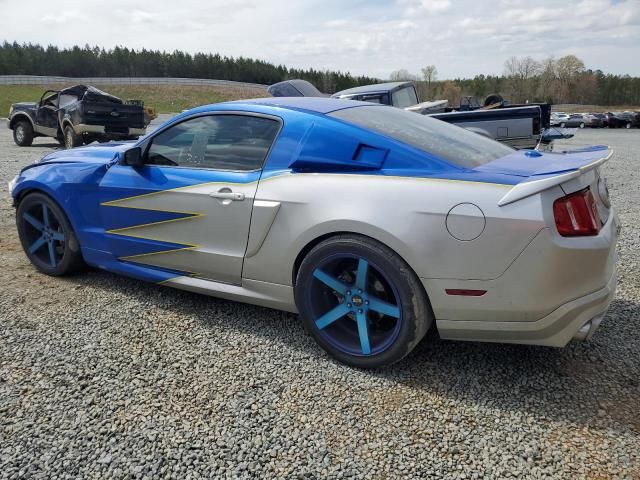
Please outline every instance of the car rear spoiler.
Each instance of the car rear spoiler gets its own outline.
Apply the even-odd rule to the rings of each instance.
[[[500,206],[504,206],[533,195],[576,178],[588,171],[596,168],[608,161],[614,152],[605,146],[596,146],[583,149],[560,152],[563,154],[570,155],[584,153],[590,153],[602,151],[603,155],[601,157],[594,160],[573,170],[555,175],[546,176],[537,180],[530,180],[517,184],[502,197],[497,204]]]

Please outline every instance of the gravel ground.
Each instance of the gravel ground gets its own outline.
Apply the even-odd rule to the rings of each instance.
[[[566,145],[609,144],[617,151],[605,169],[624,228],[619,247],[620,288],[606,320],[590,343],[572,344],[563,349],[442,341],[433,333],[403,362],[383,371],[365,372],[348,368],[329,359],[306,334],[294,315],[146,284],[95,270],[71,278],[55,279],[36,273],[21,251],[14,226],[14,211],[7,197],[6,183],[19,169],[57,146],[39,138],[31,148],[16,148],[5,125],[0,125],[0,249],[0,281],[3,287],[0,303],[0,478],[210,478],[214,477],[375,478],[640,478],[640,278],[640,206],[639,130],[585,130]]]

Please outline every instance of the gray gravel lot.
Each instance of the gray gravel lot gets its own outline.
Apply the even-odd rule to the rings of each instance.
[[[563,349],[441,341],[434,332],[406,360],[384,371],[365,372],[348,368],[329,359],[303,330],[295,315],[178,291],[93,270],[74,277],[54,279],[35,272],[20,249],[6,183],[18,170],[58,145],[41,138],[30,148],[15,147],[4,124],[0,121],[0,281],[3,287],[0,299],[0,478],[210,478],[214,477],[361,478],[640,478],[640,157],[640,130],[584,130],[565,145],[609,144],[617,150],[605,169],[623,226],[619,250],[619,290],[608,317],[590,343],[572,344]]]

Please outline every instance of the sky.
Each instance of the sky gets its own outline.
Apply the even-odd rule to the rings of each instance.
[[[473,76],[477,74],[501,74],[507,57],[529,55],[539,60],[549,56],[577,55],[590,68],[612,73],[640,76],[640,0],[357,0],[154,0],[150,2],[133,2],[122,0],[68,2],[0,0],[0,40],[69,46],[89,44],[108,48],[116,45],[157,50],[219,53],[223,55],[252,57],[292,67],[340,70],[385,79],[392,70],[405,69],[417,74],[424,65],[436,64],[439,79]]]

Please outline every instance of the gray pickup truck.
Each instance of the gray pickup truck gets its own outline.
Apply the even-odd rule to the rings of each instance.
[[[549,136],[544,134],[550,126],[550,115],[551,109],[549,104],[507,105],[497,96],[491,96],[486,99],[490,104],[485,107],[468,101],[463,106],[455,108],[447,107],[447,101],[419,102],[413,82],[390,82],[356,87],[332,94],[333,98],[357,100],[389,105],[433,117],[507,144],[518,149],[550,148],[552,140],[558,138],[559,133]],[[302,80],[289,80],[272,85],[267,90],[274,96],[325,96],[309,83]]]
[[[116,97],[91,86],[77,85],[61,90],[48,90],[43,93],[39,102],[23,102],[13,104],[10,109],[8,127],[12,130],[15,143],[20,146],[30,146],[34,138],[40,136],[52,137],[67,148],[71,148],[96,141],[122,140],[135,139],[146,133],[144,107],[138,102],[133,104],[127,103]]]

